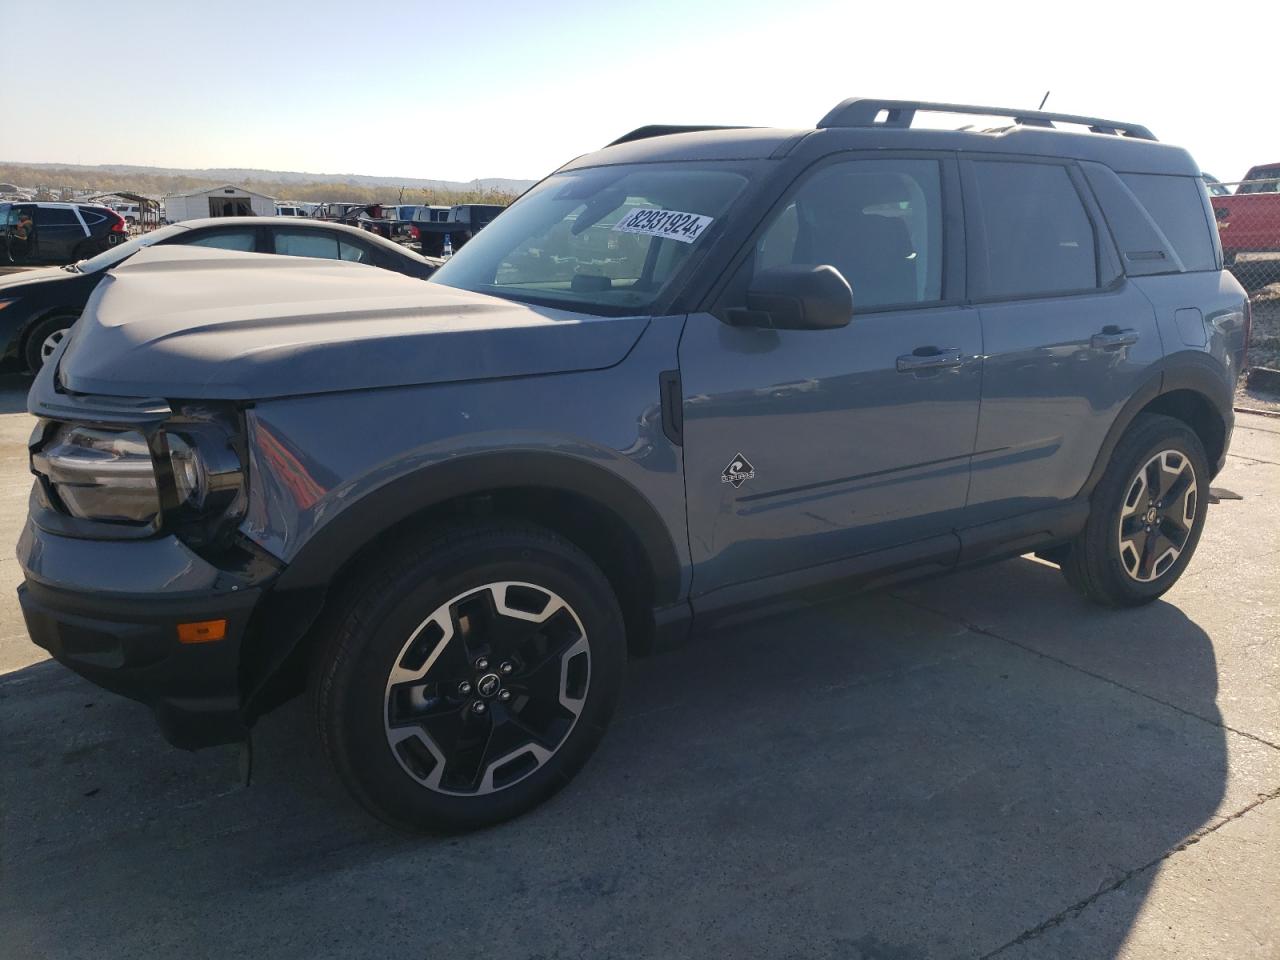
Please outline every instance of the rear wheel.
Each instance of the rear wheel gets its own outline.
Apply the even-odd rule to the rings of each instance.
[[[28,368],[33,374],[37,373],[65,338],[79,316],[75,314],[60,314],[45,319],[35,326],[27,336],[24,351],[24,358]]]
[[[1110,606],[1131,606],[1151,602],[1173,586],[1191,559],[1200,536],[1207,511],[1209,470],[1206,456],[1198,436],[1186,424],[1164,415],[1141,414],[1116,447],[1112,460],[1093,495],[1089,520],[1062,561],[1062,569],[1069,582],[1093,601]]]
[[[315,704],[321,740],[339,775],[356,799],[378,817],[404,829],[458,830],[483,826],[517,816],[551,796],[583,766],[603,734],[620,693],[625,657],[622,617],[607,580],[586,555],[558,536],[536,527],[513,523],[457,529],[399,553],[347,593],[315,665]]]

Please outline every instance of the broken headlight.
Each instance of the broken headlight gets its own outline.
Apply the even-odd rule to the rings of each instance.
[[[147,439],[140,431],[108,429],[84,425],[63,425],[58,428],[40,450],[32,454],[32,465],[35,472],[44,478],[66,513],[78,519],[141,523],[150,522],[159,514],[160,502],[155,470]]]
[[[77,519],[193,530],[211,520],[236,519],[243,510],[245,473],[234,426],[223,418],[211,415],[178,418],[157,429],[71,424],[51,425],[32,455],[32,470],[42,479],[49,505]]]

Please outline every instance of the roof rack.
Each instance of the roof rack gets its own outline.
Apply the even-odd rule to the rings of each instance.
[[[1011,108],[901,100],[885,100],[870,98],[851,98],[843,101],[834,108],[817,124],[818,128],[847,127],[871,127],[875,126],[909,128],[917,111],[970,115],[1009,117],[1018,125],[1046,128],[1053,128],[1056,122],[1086,126],[1091,132],[1155,141],[1156,137],[1144,126],[1084,116]],[[877,120],[883,112],[885,118]]]
[[[708,131],[712,130],[745,129],[745,127],[729,125],[647,125],[632,130],[605,146],[612,146],[639,140],[679,133]]]

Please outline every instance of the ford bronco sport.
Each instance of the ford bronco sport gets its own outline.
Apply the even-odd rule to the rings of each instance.
[[[185,748],[242,739],[258,716],[309,681],[322,742],[343,782],[372,813],[406,828],[468,828],[526,811],[568,782],[601,738],[619,696],[628,652],[661,646],[732,615],[1033,551],[1059,564],[1071,585],[1102,605],[1142,605],[1167,591],[1191,561],[1232,430],[1232,389],[1244,357],[1249,307],[1223,259],[1199,166],[1137,125],[1057,114],[899,101],[848,100],[808,130],[645,127],[558,169],[487,227],[426,284],[360,265],[181,247],[145,250],[111,271],[31,389],[33,494],[19,546],[21,603],[32,639],[86,678],[150,705],[168,738]],[[995,130],[926,130],[913,123],[921,111],[1007,116]]]

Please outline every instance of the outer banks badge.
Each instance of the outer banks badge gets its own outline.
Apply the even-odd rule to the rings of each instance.
[[[735,489],[741,487],[744,482],[755,478],[754,468],[746,458],[739,452],[721,473],[721,482],[731,484]]]

